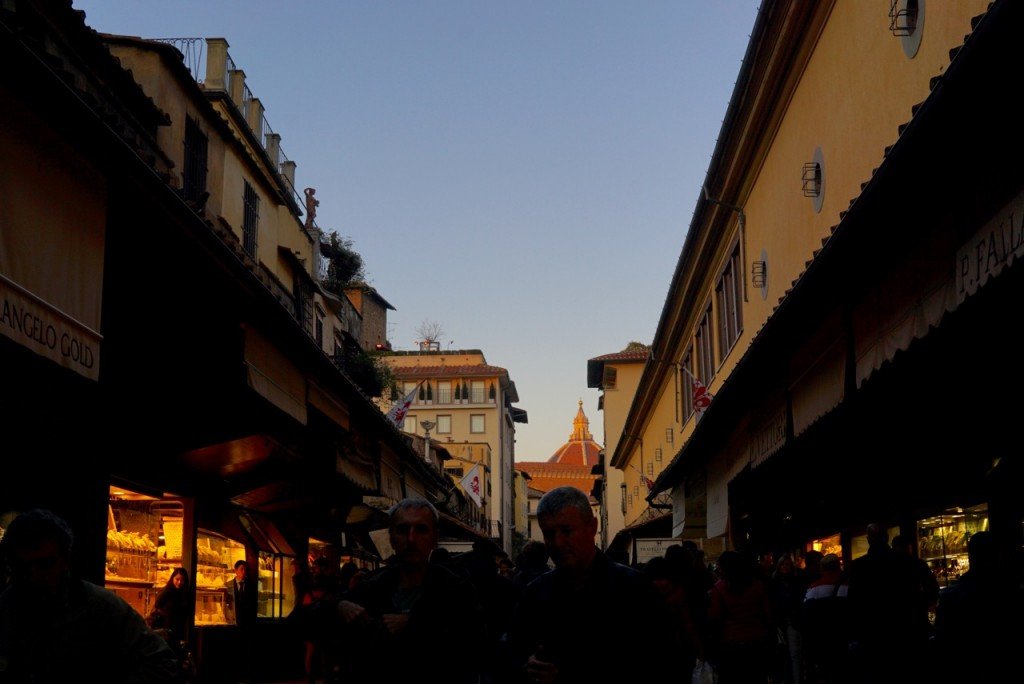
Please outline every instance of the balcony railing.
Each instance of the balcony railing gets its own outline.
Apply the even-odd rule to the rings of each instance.
[[[182,53],[184,64],[196,82],[202,85],[206,74],[206,39],[197,37],[185,38],[159,38],[151,40],[172,45]]]

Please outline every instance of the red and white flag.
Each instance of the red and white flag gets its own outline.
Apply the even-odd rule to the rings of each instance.
[[[634,466],[632,466],[637,473],[647,489],[648,493],[652,492],[654,488],[654,481],[649,478],[639,469]]]
[[[460,481],[461,486],[479,508],[482,504],[482,494],[481,469],[479,463],[472,468],[468,472]]]
[[[695,412],[701,413],[708,408],[714,397],[707,389],[705,385],[697,378],[691,376],[693,388],[693,407]]]
[[[419,387],[418,384],[411,392],[402,399],[396,402],[391,408],[387,414],[387,418],[396,428],[401,429],[403,426],[405,416],[414,400]]]

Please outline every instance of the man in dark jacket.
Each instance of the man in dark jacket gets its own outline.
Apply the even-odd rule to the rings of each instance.
[[[471,583],[441,566],[429,564],[429,557],[437,542],[438,512],[424,499],[404,499],[393,507],[390,513],[389,539],[395,553],[394,563],[360,583],[347,599],[337,603],[337,612],[347,627],[344,636],[344,681],[410,682],[415,681],[476,682],[482,667],[479,659],[486,643],[483,613]]]
[[[70,563],[73,534],[65,521],[48,510],[34,509],[21,514],[12,522],[0,544],[0,557],[12,568],[12,583],[0,596],[0,682],[108,682],[113,683],[184,682],[181,668],[168,644],[148,628],[140,615],[115,593],[71,576]]]
[[[667,671],[676,646],[666,605],[647,579],[637,571],[609,560],[594,544],[597,524],[587,495],[574,487],[559,487],[546,493],[537,508],[538,521],[556,569],[537,578],[526,587],[514,615],[508,635],[512,666],[522,681],[572,683],[608,681],[654,681]],[[615,643],[615,649],[603,648],[606,643]]]

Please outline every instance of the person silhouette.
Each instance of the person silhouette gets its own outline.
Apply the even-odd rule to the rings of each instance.
[[[0,596],[0,681],[22,682],[27,681],[54,682],[87,681],[120,682],[183,682],[183,671],[170,646],[149,628],[139,613],[115,593],[75,577],[71,571],[72,530],[64,520],[49,510],[32,509],[17,516],[7,529],[0,545],[0,556],[10,568],[11,582]]]

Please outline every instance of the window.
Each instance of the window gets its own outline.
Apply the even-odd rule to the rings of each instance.
[[[402,385],[403,398],[416,390],[418,384],[414,382],[403,382]]]
[[[659,463],[663,461],[663,450],[660,446],[655,449],[655,460]],[[653,464],[649,464],[650,467]]]
[[[674,440],[674,429],[670,427],[665,429],[665,440],[669,445],[673,444]]]
[[[464,475],[464,466],[445,466],[445,472],[454,477],[462,478]]]
[[[485,403],[485,392],[486,390],[484,381],[471,381],[470,386],[471,394],[470,398],[472,403]]]
[[[906,57],[911,59],[915,57],[920,47],[923,31],[925,8],[924,0],[890,0],[890,29],[893,35],[900,38],[903,50]]]
[[[410,414],[406,414],[403,425],[403,432],[415,434],[417,431],[417,420],[415,415]]]
[[[691,344],[687,349],[682,358],[680,364],[680,384],[682,388],[681,395],[682,411],[682,422],[685,423],[694,412],[693,397],[693,380],[692,376],[695,371],[693,361],[693,348]]]
[[[310,336],[314,336],[313,295],[312,285],[304,279],[303,275],[297,275],[295,279],[294,288],[294,293],[296,309],[296,318],[301,328]]]
[[[197,202],[206,190],[207,174],[208,139],[202,132],[196,120],[191,117],[186,117],[184,148],[183,193],[185,201]]]
[[[485,433],[485,415],[481,414],[470,414],[470,433]]]
[[[436,433],[441,434],[447,434],[451,433],[451,415],[438,415],[436,418]]]
[[[609,389],[615,389],[617,380],[617,369],[614,367],[606,365],[603,369],[602,380],[602,389],[608,390]]]
[[[647,465],[647,476],[654,476],[654,468],[653,463],[648,462]],[[660,448],[656,450],[656,454],[659,458],[658,459],[660,462]]]
[[[259,198],[252,186],[245,180],[244,187],[243,249],[254,258],[256,257],[259,216]]]
[[[719,321],[719,358],[724,359],[738,339],[742,329],[741,318],[741,308],[742,284],[740,280],[739,247],[737,246],[734,250],[728,262],[716,287],[716,293]]]
[[[437,400],[439,404],[448,404],[452,402],[452,386],[451,381],[438,381]]]
[[[324,333],[324,311],[319,306],[315,306],[315,312],[316,316],[315,321],[315,337],[318,347],[323,348],[324,340],[323,331]]]
[[[700,322],[696,336],[697,364],[698,364],[696,377],[702,381],[705,386],[709,385],[714,376],[714,361],[712,341],[711,321],[712,311],[709,304]]]

